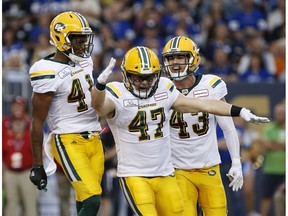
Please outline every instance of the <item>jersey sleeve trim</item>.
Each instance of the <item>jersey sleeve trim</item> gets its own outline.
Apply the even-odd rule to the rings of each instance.
[[[111,84],[110,84],[106,86],[106,90],[108,90],[114,97],[119,98],[121,96],[121,92],[116,88],[117,87]]]
[[[214,88],[219,84],[222,82],[221,78],[217,77],[214,77],[209,83],[209,85],[213,88]]]
[[[55,78],[55,71],[53,70],[42,70],[44,71],[40,71],[32,72],[30,75],[30,77],[31,81],[43,79],[51,79]]]
[[[166,85],[167,90],[168,88],[170,92],[172,92],[174,88],[173,82],[169,82],[167,86]]]

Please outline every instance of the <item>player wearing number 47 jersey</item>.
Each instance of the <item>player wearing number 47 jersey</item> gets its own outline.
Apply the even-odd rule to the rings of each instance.
[[[202,111],[222,115],[232,115],[244,117],[248,121],[253,121],[260,123],[269,121],[267,118],[257,117],[245,108],[241,108],[216,100],[202,100],[183,96],[175,87],[172,81],[164,77],[160,77],[161,68],[158,57],[151,49],[144,47],[134,47],[127,52],[124,57],[121,66],[123,77],[123,83],[115,82],[106,84],[113,70],[105,70],[97,79],[96,87],[92,91],[92,105],[101,116],[106,116],[107,121],[115,139],[118,163],[117,170],[117,175],[120,179],[121,187],[128,202],[135,215],[149,215],[170,216],[183,215],[183,202],[182,195],[177,184],[171,159],[169,115],[170,110],[173,109],[179,112],[197,112]],[[115,59],[111,59],[110,65],[115,65]]]
[[[240,148],[237,133],[232,118],[214,115],[206,112],[190,113],[181,113],[173,111],[170,117],[170,127],[173,165],[176,169],[176,176],[178,184],[182,192],[184,201],[184,216],[194,216],[198,215],[196,206],[198,200],[205,216],[227,216],[226,197],[219,170],[220,158],[216,134],[216,125],[219,124],[223,131],[232,161],[232,166],[228,174],[233,180],[230,184],[234,192],[242,188],[243,182],[243,178],[240,157]],[[172,79],[177,89],[185,95],[192,98],[213,99],[225,101],[225,96],[227,92],[226,84],[222,81],[220,77],[213,75],[193,75],[197,71],[200,63],[200,59],[199,50],[194,42],[190,38],[178,36],[173,38],[167,42],[162,53],[164,65],[164,69],[168,77]]]
[[[33,168],[31,169],[30,180],[41,190],[46,189],[47,179],[47,175],[51,175],[55,170],[56,166],[53,162],[54,157],[61,166],[70,182],[75,190],[77,209],[78,216],[94,216],[97,214],[100,204],[101,189],[100,185],[104,168],[104,156],[102,144],[98,134],[101,129],[97,114],[91,106],[91,91],[93,84],[92,72],[93,68],[93,64],[90,56],[93,46],[92,42],[93,34],[86,19],[81,14],[74,12],[64,12],[55,17],[52,21],[50,27],[50,33],[51,43],[57,48],[56,52],[37,62],[30,69],[30,74],[31,84],[33,88],[32,101],[33,110],[32,115],[31,140],[33,152]],[[47,141],[44,146],[45,152],[50,160],[49,166],[44,171],[42,153],[43,131],[43,126],[46,119],[51,133]]]

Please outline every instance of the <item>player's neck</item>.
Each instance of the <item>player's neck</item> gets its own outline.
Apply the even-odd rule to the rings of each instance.
[[[188,76],[182,80],[174,80],[174,83],[177,89],[186,89],[191,88],[194,84],[196,79],[195,76],[191,75],[192,76]]]
[[[66,55],[61,52],[57,50],[53,58],[54,60],[59,62],[68,63],[70,61],[71,61]]]

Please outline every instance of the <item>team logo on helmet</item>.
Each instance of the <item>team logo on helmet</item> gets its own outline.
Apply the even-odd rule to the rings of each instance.
[[[60,33],[61,33],[62,30],[65,29],[65,24],[64,24],[60,22],[58,24],[57,22],[54,26],[54,28],[55,32]]]

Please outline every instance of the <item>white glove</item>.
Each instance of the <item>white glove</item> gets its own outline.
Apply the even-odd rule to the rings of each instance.
[[[115,67],[116,60],[112,57],[110,60],[109,64],[108,65],[103,72],[99,75],[97,79],[98,83],[103,84],[101,85],[106,85],[113,71],[114,65]]]
[[[242,108],[240,112],[240,117],[241,117],[245,120],[249,122],[251,122],[256,124],[267,123],[271,121],[269,119],[265,117],[261,117],[257,116],[252,113],[251,112],[251,111],[245,108]]]
[[[232,182],[229,185],[230,188],[231,186],[233,191],[237,191],[242,188],[243,184],[243,180],[242,167],[241,162],[239,158],[232,158],[232,166],[229,171],[226,175],[229,179]]]

